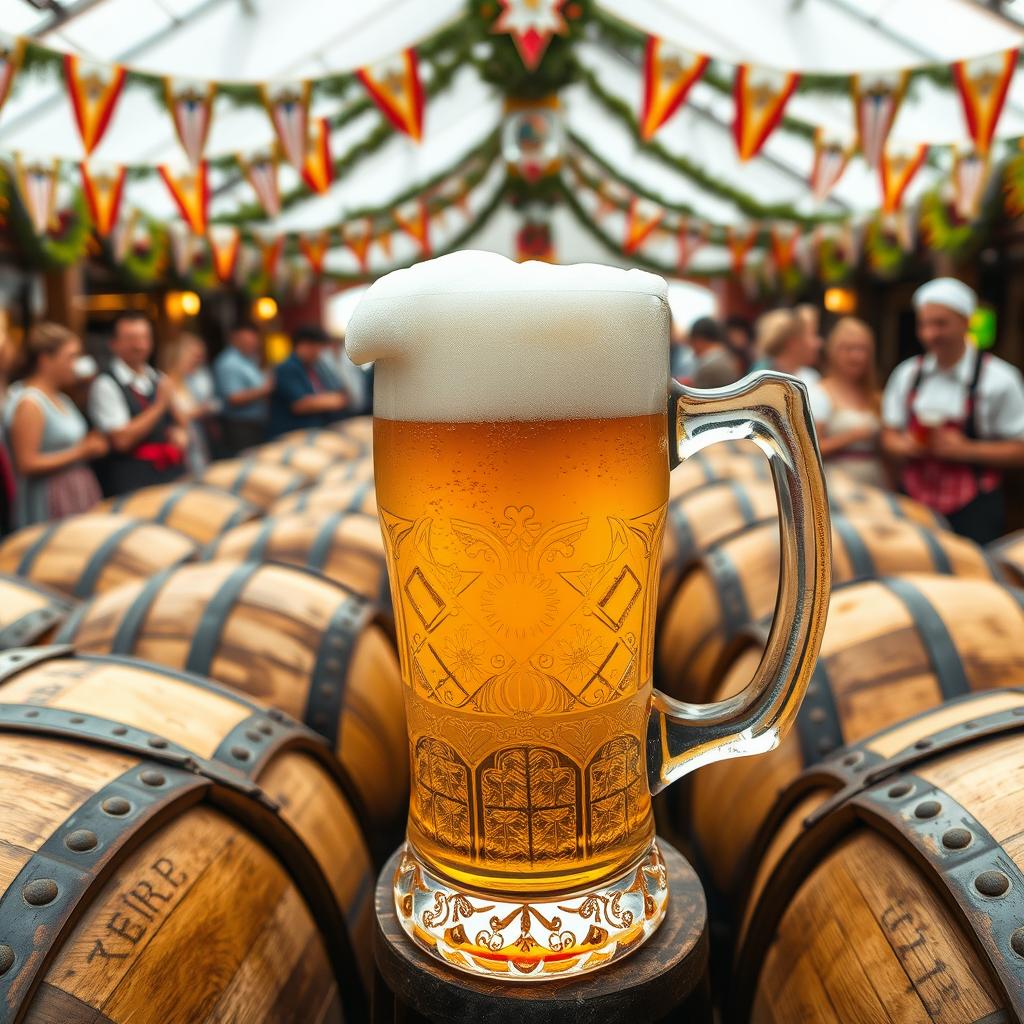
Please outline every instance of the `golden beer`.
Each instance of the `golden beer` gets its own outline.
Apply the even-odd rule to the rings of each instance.
[[[412,783],[406,844],[392,883],[398,918],[407,934],[429,952],[461,970],[520,981],[590,971],[628,954],[654,932],[667,910],[668,878],[654,833],[650,795],[704,762],[771,749],[791,725],[812,669],[827,609],[829,574],[827,503],[804,390],[795,380],[769,374],[721,392],[669,391],[667,286],[651,274],[594,266],[518,265],[489,253],[458,253],[388,275],[370,287],[349,324],[346,343],[355,362],[374,361],[374,460],[378,512],[386,551],[405,695]],[[769,457],[779,496],[783,563],[777,618],[764,657],[747,691],[715,705],[680,705],[652,689],[655,602],[671,465],[714,440],[753,438]]]

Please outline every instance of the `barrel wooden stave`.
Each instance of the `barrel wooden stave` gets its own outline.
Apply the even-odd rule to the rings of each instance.
[[[329,738],[349,775],[373,824],[386,828],[402,817],[408,790],[408,757],[400,667],[390,638],[368,602],[318,574],[283,565],[218,561],[181,568],[156,581],[146,612],[131,635],[122,626],[144,594],[145,584],[119,590],[85,606],[59,637],[84,652],[126,654],[174,668],[197,671],[234,690],[279,708]],[[337,616],[351,613],[353,627],[338,628]],[[229,594],[234,587],[238,590],[223,606],[217,595]]]
[[[272,517],[300,512],[318,515],[324,515],[336,512],[357,512],[376,517],[377,509],[375,489],[372,476],[362,479],[355,479],[318,484],[300,493],[286,495],[272,505],[268,512]]]
[[[211,486],[220,488],[245,499],[262,511],[266,511],[278,500],[300,490],[308,484],[307,476],[293,469],[271,462],[245,458],[213,461],[199,476],[197,480]]]
[[[243,455],[261,462],[286,467],[302,475],[309,484],[319,480],[324,473],[338,464],[340,457],[325,448],[301,443],[291,444],[281,441],[276,441],[249,450]]]
[[[996,564],[1008,582],[1016,586],[1024,587],[1024,530],[1020,530],[1006,536],[992,543],[987,549]]]
[[[344,419],[331,424],[324,431],[340,434],[346,437],[351,437],[363,443],[368,451],[372,447],[373,437],[373,417],[369,415],[362,415]]]
[[[269,517],[259,522],[248,523],[227,532],[206,550],[208,559],[272,561],[313,569],[369,599],[389,604],[385,553],[378,520],[364,513],[297,513]]]
[[[849,585],[834,591],[816,670],[794,729],[775,750],[755,758],[729,760],[710,765],[694,775],[692,785],[692,826],[713,883],[725,894],[736,894],[751,866],[746,859],[756,836],[778,796],[806,766],[910,714],[935,707],[948,698],[975,690],[1012,686],[1024,680],[1024,595],[993,581],[910,574],[896,581],[878,580]],[[753,641],[736,658],[713,697],[719,700],[738,692],[751,678],[762,648]],[[726,819],[720,814],[723,805],[734,809]]]
[[[318,448],[328,452],[340,459],[352,459],[364,455],[368,449],[367,439],[358,436],[358,431],[353,434],[345,434],[326,429],[299,429],[278,436],[273,443],[289,446],[301,446]],[[369,441],[372,441],[372,420]]]
[[[70,615],[75,602],[53,589],[9,574],[0,574],[0,650],[48,642],[54,631]]]
[[[199,544],[207,544],[225,531],[258,517],[261,513],[255,506],[242,498],[216,487],[190,483],[173,483],[143,488],[122,496],[109,499],[99,506],[100,510],[116,513],[164,525],[186,535]]]
[[[193,559],[198,551],[196,544],[186,536],[167,527],[120,515],[91,513],[22,528],[0,542],[0,572],[8,572],[52,588],[70,597],[85,598],[149,576],[169,566]]]

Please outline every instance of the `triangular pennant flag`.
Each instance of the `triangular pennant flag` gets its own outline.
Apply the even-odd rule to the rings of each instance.
[[[796,261],[797,246],[801,236],[800,225],[776,223],[771,226],[770,233],[772,259],[775,269],[781,273],[792,268]]]
[[[428,210],[425,201],[421,199],[397,208],[394,212],[394,218],[399,227],[414,239],[419,244],[423,258],[429,258],[431,253],[430,236],[430,223]]]
[[[838,243],[847,261],[851,264],[858,264],[862,256],[866,223],[847,222],[841,227]]]
[[[98,168],[89,166],[85,161],[79,165],[84,194],[94,227],[98,235],[102,237],[108,236],[116,226],[123,195],[126,170],[122,165]]]
[[[0,107],[1,109],[9,94],[14,78],[22,63],[26,44],[24,39],[0,32]]]
[[[261,256],[261,269],[268,282],[274,282],[276,279],[285,241],[284,236],[278,236],[272,239],[262,241],[260,246]]]
[[[158,170],[185,221],[196,235],[206,235],[208,220],[208,210],[210,194],[207,163],[203,161],[196,167],[177,175],[166,165],[159,165]]]
[[[115,228],[112,237],[112,249],[115,262],[122,263],[127,256],[136,231],[140,215],[138,210],[133,208],[123,217]],[[175,222],[175,224],[192,237],[185,225]],[[172,255],[174,235],[172,231],[171,239],[172,243]]]
[[[356,259],[361,272],[365,273],[368,268],[368,258],[369,248],[372,240],[371,233],[371,225],[368,220],[363,226],[348,225],[343,229],[342,234],[343,241],[349,247]]]
[[[909,73],[903,71],[868,75],[855,75],[851,77],[851,83],[858,147],[870,167],[875,168],[880,165],[887,141],[906,91],[909,80]]]
[[[15,177],[22,203],[27,213],[35,233],[40,236],[45,235],[54,222],[56,209],[57,185],[60,166],[59,160],[25,162],[20,154],[15,154]]]
[[[748,255],[757,240],[759,233],[759,229],[756,225],[743,229],[731,227],[726,227],[726,243],[730,253],[731,271],[736,275],[741,275],[746,265]]]
[[[953,152],[953,163],[951,179],[953,188],[955,213],[962,221],[973,221],[978,217],[990,176],[990,157],[975,149],[961,151],[954,147]]]
[[[900,207],[907,189],[926,159],[929,148],[927,144],[920,144],[906,149],[885,150],[880,164],[880,177],[882,190],[883,210],[887,214],[895,213]]]
[[[677,268],[680,274],[685,272],[696,253],[707,240],[709,232],[708,224],[695,224],[688,218],[682,218],[677,234],[678,250]]]
[[[813,198],[819,204],[824,202],[843,176],[852,154],[852,147],[838,140],[827,138],[823,128],[819,127],[815,130],[814,145],[814,160],[810,180],[810,186]]]
[[[419,73],[416,51],[410,48],[387,60],[357,69],[356,74],[374,101],[394,127],[419,142],[422,136],[424,99]]]
[[[125,78],[125,69],[119,65],[96,64],[84,61],[75,54],[64,54],[64,65],[65,79],[75,119],[86,155],[90,154],[99,143],[108,128],[123,87]]]
[[[240,286],[245,286],[254,272],[261,262],[261,252],[250,245],[240,242],[238,247],[232,276],[235,283]]]
[[[734,82],[734,95],[735,109],[733,132],[740,159],[744,161],[751,159],[759,152],[772,132],[782,119],[785,107],[799,81],[800,74],[756,67],[742,63],[737,67]]]
[[[239,154],[237,160],[244,176],[252,188],[266,215],[271,218],[277,217],[281,211],[281,203],[278,179],[278,159],[276,153],[261,153],[249,157]]]
[[[301,170],[302,179],[310,190],[319,194],[326,192],[333,181],[333,164],[330,151],[330,124],[327,118],[318,118],[313,122],[305,160]]]
[[[168,226],[171,255],[173,268],[179,278],[186,278],[190,273],[195,263],[199,241],[188,225],[180,221],[173,221]]]
[[[213,102],[216,90],[216,83],[171,78],[164,78],[165,99],[180,143],[191,164],[196,165],[201,161],[212,122]]]
[[[659,225],[665,216],[665,210],[653,203],[640,197],[633,197],[627,210],[625,232],[623,243],[623,250],[627,255],[636,251]]]
[[[263,100],[285,158],[301,173],[306,160],[309,135],[309,109],[311,82],[305,81],[297,83],[265,84],[260,87]]]
[[[649,35],[646,42],[644,68],[644,93],[640,119],[640,131],[642,139],[649,140],[683,103],[689,91],[704,72],[709,62],[709,57],[686,50],[668,43],[656,36]]]
[[[1011,49],[999,54],[956,62],[952,66],[953,77],[961,99],[968,131],[978,153],[984,156],[988,154],[1003,109],[1018,60],[1019,50]]]
[[[226,224],[211,224],[207,233],[207,239],[209,244],[215,272],[220,281],[226,283],[232,279],[238,257],[241,235],[237,226]]]
[[[390,260],[392,255],[392,233],[390,227],[383,227],[376,236],[376,240],[385,259]]]
[[[500,0],[503,10],[493,26],[492,32],[510,34],[522,61],[528,70],[535,71],[540,64],[553,34],[567,34],[568,26],[560,11],[567,0]]]
[[[299,235],[298,242],[300,250],[306,258],[310,269],[319,276],[323,270],[327,253],[331,244],[331,231],[324,231],[315,235]]]

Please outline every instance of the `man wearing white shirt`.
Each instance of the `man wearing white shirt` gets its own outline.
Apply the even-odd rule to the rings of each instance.
[[[152,328],[147,318],[139,312],[127,311],[118,315],[110,343],[111,359],[108,367],[95,378],[89,391],[88,414],[93,426],[108,437],[111,452],[98,469],[105,494],[118,495],[146,486],[168,482],[183,474],[185,441],[183,428],[173,408],[171,383],[148,364],[153,348]]]
[[[1003,471],[1024,466],[1024,379],[1018,369],[990,353],[980,352],[967,342],[968,322],[978,303],[973,290],[953,278],[939,278],[919,288],[914,297],[918,336],[926,353],[902,362],[893,372],[884,391],[882,448],[901,467],[901,483],[906,493],[948,518],[955,531],[984,544],[1003,534],[1005,517],[1002,481]]]

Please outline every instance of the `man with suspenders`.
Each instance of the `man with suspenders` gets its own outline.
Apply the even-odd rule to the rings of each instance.
[[[899,465],[902,490],[948,518],[954,531],[984,544],[1001,535],[1006,527],[1002,479],[1004,471],[1024,466],[1024,378],[1016,368],[989,352],[980,352],[967,341],[968,322],[977,305],[976,295],[966,284],[951,278],[939,278],[919,288],[914,297],[918,336],[925,353],[900,363],[889,378],[883,398],[882,450]]]

